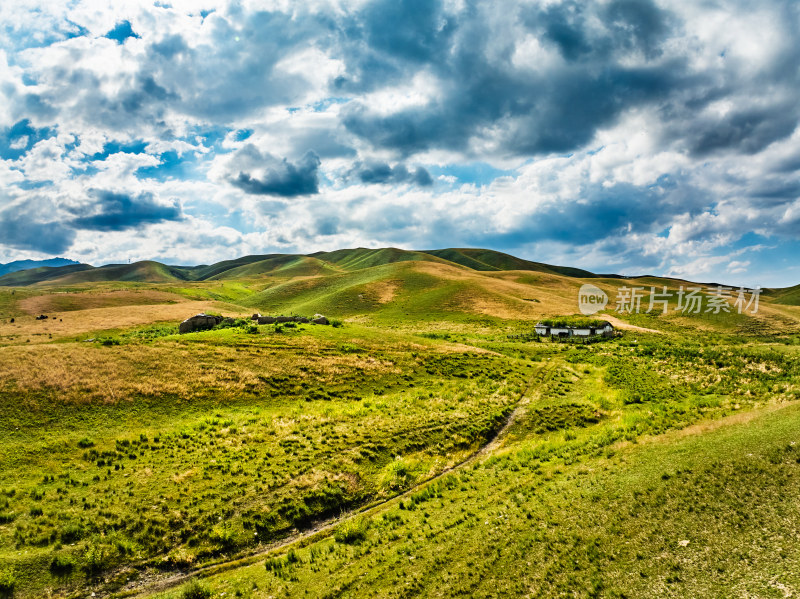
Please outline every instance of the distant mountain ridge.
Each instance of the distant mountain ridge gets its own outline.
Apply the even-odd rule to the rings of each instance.
[[[150,282],[197,281],[260,277],[270,275],[285,277],[330,275],[403,262],[429,262],[449,265],[479,271],[497,271],[520,270],[583,278],[594,278],[599,275],[581,269],[545,264],[522,259],[494,250],[464,248],[418,251],[393,248],[355,248],[307,254],[274,254],[246,256],[209,265],[187,266],[172,266],[153,261],[142,261],[131,264],[111,264],[98,267],[57,258],[49,263],[31,261],[31,267],[17,269],[0,277],[0,286],[26,286],[38,284],[66,285],[107,281]]]
[[[297,278],[320,277],[332,279],[345,274],[354,274],[371,269],[419,265],[435,265],[489,275],[512,271],[538,273],[575,279],[618,280],[636,279],[645,283],[652,279],[654,284],[662,284],[675,279],[645,275],[635,276],[624,276],[613,274],[598,274],[578,268],[546,264],[520,258],[494,250],[475,248],[452,248],[429,250],[406,250],[389,247],[385,248],[355,248],[305,254],[281,254],[249,255],[208,265],[186,266],[173,266],[154,261],[142,261],[130,264],[111,264],[98,267],[61,258],[39,261],[20,261],[0,266],[7,273],[0,276],[0,286],[68,286],[102,282],[172,283],[268,278],[279,281]],[[783,289],[764,289],[764,294],[783,304],[800,305],[800,286]]]
[[[0,264],[0,276],[15,272],[42,267],[58,267],[81,264],[79,262],[63,258],[52,258],[54,259],[36,260],[22,260],[14,261],[4,264]]]

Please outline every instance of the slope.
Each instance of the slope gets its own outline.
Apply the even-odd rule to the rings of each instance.
[[[327,276],[277,282],[244,300],[245,305],[260,309],[264,313],[285,313],[312,314],[318,312],[339,317],[365,315],[378,320],[406,320],[413,315],[414,321],[460,317],[536,318],[544,314],[557,314],[574,311],[574,300],[580,281],[541,272],[535,281],[529,281],[523,272],[479,272],[452,264],[420,260],[391,263]]]
[[[321,252],[308,255],[336,265],[346,270],[354,270],[407,261],[427,261],[443,263],[447,261],[437,257],[427,252],[404,250],[390,247],[390,248],[371,249],[367,248],[343,249],[330,252]]]
[[[525,270],[558,274],[573,277],[592,278],[598,276],[591,272],[576,268],[550,265],[521,259],[514,256],[493,250],[470,248],[451,248],[439,250],[429,250],[425,253],[477,270]]]
[[[259,277],[265,275],[271,275],[288,278],[327,275],[342,272],[342,269],[316,258],[307,256],[286,254],[284,255],[274,255],[264,259],[245,264],[225,270],[208,278],[207,280],[224,280]]]
[[[172,267],[153,261],[143,261],[130,264],[122,264],[108,265],[74,272],[50,281],[62,285],[73,285],[85,283],[116,281],[125,282],[150,282],[155,283],[179,281],[188,279],[186,275],[179,267]]]
[[[92,265],[84,264],[83,264],[56,267],[40,267],[12,272],[0,277],[0,286],[28,286],[58,279],[71,274],[93,269]]]

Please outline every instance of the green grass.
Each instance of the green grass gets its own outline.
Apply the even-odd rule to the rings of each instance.
[[[710,597],[728,596],[733,587],[751,596],[777,597],[800,583],[800,572],[795,566],[800,555],[790,533],[800,524],[800,515],[786,498],[800,496],[800,409],[794,405],[767,411],[748,422],[733,421],[708,432],[671,436],[641,445],[611,447],[599,456],[589,452],[572,462],[556,455],[547,459],[534,453],[541,441],[534,438],[519,442],[501,457],[488,460],[371,515],[369,522],[359,522],[359,543],[350,543],[346,532],[294,549],[291,561],[278,554],[261,563],[213,577],[208,582],[215,593],[256,598],[282,594],[321,597],[344,593],[353,597],[435,596]],[[283,564],[279,572],[270,563]]]
[[[441,352],[437,343],[417,344],[411,353],[397,345],[381,349],[374,331],[327,327],[303,327],[278,335],[263,326],[256,336],[234,329],[163,338],[130,334],[121,346],[100,347],[95,351],[138,355],[134,360],[161,381],[166,377],[152,368],[166,355],[160,350],[182,348],[180,362],[213,369],[213,361],[236,355],[235,368],[210,371],[204,383],[144,394],[125,388],[126,380],[107,379],[116,402],[85,401],[43,388],[23,396],[10,385],[2,390],[0,457],[4,465],[0,485],[3,491],[0,531],[0,564],[11,564],[18,572],[20,592],[34,595],[45,585],[73,587],[122,564],[177,568],[247,550],[350,508],[399,492],[487,442],[519,396],[530,366],[489,354]],[[309,360],[306,351],[312,345],[319,357]],[[282,355],[280,364],[269,358],[279,350]]]
[[[0,347],[0,586],[0,596],[29,597],[117,593],[154,577],[244,558],[242,565],[163,592],[160,597],[384,596],[685,597],[725,596],[732,587],[752,596],[777,596],[796,585],[797,552],[787,531],[796,530],[800,475],[793,436],[800,421],[800,338],[770,316],[702,315],[695,319],[641,314],[623,318],[661,334],[637,331],[589,345],[526,339],[536,321],[550,316],[576,285],[544,270],[521,276],[488,269],[509,266],[506,258],[463,250],[460,254],[485,265],[496,286],[483,284],[474,271],[403,250],[359,250],[310,256],[262,256],[178,271],[170,282],[80,282],[46,291],[85,291],[57,297],[61,308],[79,308],[93,290],[160,290],[197,300],[226,301],[231,309],[274,314],[326,314],[343,326],[257,326],[247,320],[213,330],[178,336],[175,321],[93,333],[95,343],[81,341],[88,333]],[[19,302],[41,289],[0,289],[0,318],[20,313]],[[525,297],[541,298],[536,319],[517,311]],[[294,537],[298,541],[256,559],[247,556]],[[517,405],[512,426],[495,437]],[[468,458],[491,441],[490,449],[472,462]],[[331,525],[315,535],[309,531],[324,521]],[[531,288],[502,287],[508,280]]]

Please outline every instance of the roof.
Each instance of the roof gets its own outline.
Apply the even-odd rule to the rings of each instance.
[[[597,321],[590,325],[573,325],[564,323],[546,324],[539,322],[536,323],[535,328],[548,328],[571,329],[580,329],[603,328],[606,326],[614,326],[609,322],[604,320],[602,321]]]

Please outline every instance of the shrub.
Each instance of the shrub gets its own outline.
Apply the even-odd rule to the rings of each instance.
[[[78,441],[78,447],[86,449],[87,448],[89,448],[94,447],[95,443],[90,438],[86,437],[84,437]]]
[[[81,539],[84,535],[84,530],[81,524],[73,522],[74,523],[69,523],[61,530],[60,535],[61,541],[64,543],[69,544]]]
[[[84,555],[84,567],[88,575],[96,575],[108,568],[111,562],[111,555],[109,547],[101,544],[90,543],[86,548]]]
[[[269,571],[279,573],[289,566],[301,562],[299,555],[292,549],[283,557],[270,557],[265,560],[265,568]]]
[[[8,570],[0,570],[0,595],[9,596],[13,593],[17,582],[16,577],[12,571]]]
[[[334,538],[337,542],[345,544],[355,544],[359,543],[365,539],[369,525],[369,521],[364,518],[355,519],[347,521],[338,528],[334,534]]]
[[[197,580],[193,580],[190,584],[185,587],[182,593],[182,599],[209,599],[212,595],[212,594],[209,588],[202,584]]]
[[[343,326],[343,322],[342,321],[337,319],[334,319],[330,321],[330,325],[333,327],[338,328]]]
[[[69,574],[73,571],[75,564],[71,555],[59,554],[54,557],[50,564],[49,570],[55,575],[60,576],[64,576]]]

